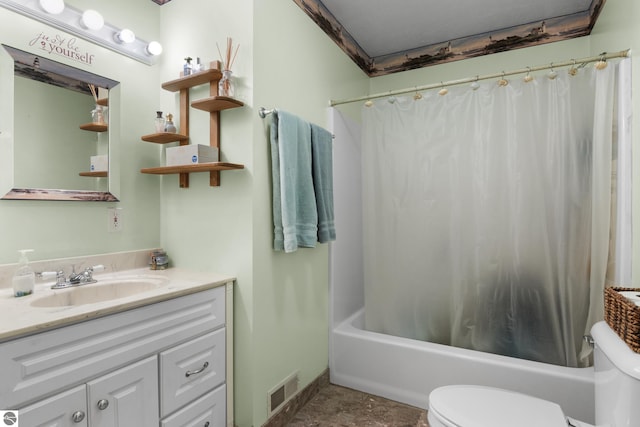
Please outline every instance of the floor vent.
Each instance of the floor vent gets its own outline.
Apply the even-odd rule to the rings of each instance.
[[[299,380],[297,371],[286,378],[280,383],[268,392],[268,404],[269,416],[277,411],[293,396],[297,393]]]

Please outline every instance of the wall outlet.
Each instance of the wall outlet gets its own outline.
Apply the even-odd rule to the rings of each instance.
[[[121,231],[123,226],[122,217],[122,208],[108,208],[108,232],[117,232]]]

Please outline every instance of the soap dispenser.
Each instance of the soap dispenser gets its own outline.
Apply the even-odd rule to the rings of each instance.
[[[19,262],[19,266],[14,275],[12,281],[14,296],[16,297],[20,297],[32,294],[34,289],[35,279],[35,274],[29,265],[29,262],[26,254],[34,251],[31,249],[24,249],[18,251],[21,255]]]

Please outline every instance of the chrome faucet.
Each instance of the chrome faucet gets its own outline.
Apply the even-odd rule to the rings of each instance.
[[[97,282],[92,278],[93,271],[93,267],[88,267],[83,271],[79,273],[75,273],[75,267],[73,270],[68,279],[69,283],[76,285],[91,283]]]
[[[93,272],[105,270],[103,265],[97,265],[95,266],[85,268],[82,272],[78,273],[75,272],[75,266],[72,267],[72,272],[69,276],[68,281],[65,277],[64,270],[45,272],[37,273],[39,278],[46,279],[55,275],[56,279],[56,283],[50,289],[61,289],[69,287],[73,287],[98,282],[93,277]]]

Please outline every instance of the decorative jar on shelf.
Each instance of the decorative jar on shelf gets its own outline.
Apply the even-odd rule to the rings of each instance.
[[[163,115],[162,111],[157,111],[156,113],[157,115],[155,119],[155,127],[156,133],[161,133],[165,131],[165,118],[161,116]]]
[[[173,122],[173,115],[171,114],[167,114],[166,122],[164,131],[170,133],[176,133],[177,129]]]
[[[107,108],[100,105],[96,105],[94,109],[94,110],[91,111],[92,122],[98,124],[106,124],[107,122],[107,118],[106,116],[107,112]]]
[[[233,75],[231,70],[222,70],[222,77],[219,82],[218,93],[219,96],[232,97],[234,96],[234,91],[235,87],[234,86]]]

